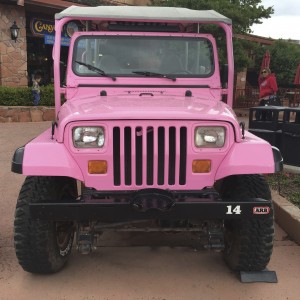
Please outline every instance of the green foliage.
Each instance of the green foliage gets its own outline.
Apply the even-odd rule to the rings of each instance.
[[[52,85],[48,85],[46,86],[42,86],[41,89],[41,98],[40,105],[49,106],[53,106],[55,105],[54,96],[54,86]]]
[[[255,53],[256,54],[255,65],[257,72],[259,72],[261,63],[266,50],[268,49],[270,53],[270,70],[276,74],[277,82],[280,87],[294,87],[293,83],[296,73],[297,66],[300,61],[300,45],[291,43],[287,41],[277,40],[273,45],[268,47],[257,49]]]
[[[33,106],[33,96],[31,91],[31,87],[12,87],[0,86],[0,106]],[[51,84],[47,86],[41,86],[41,100],[39,105],[46,106],[54,106],[54,88]]]
[[[205,0],[152,0],[152,5],[161,6],[169,6],[184,7],[199,10],[214,10],[231,19],[233,23],[233,32],[236,34],[246,34],[251,32],[251,26],[254,24],[260,24],[262,19],[270,18],[274,11],[272,7],[264,8],[261,4],[262,0],[213,0],[209,1]],[[246,68],[253,66],[253,62],[249,57],[250,51],[255,48],[255,44],[248,41],[235,39],[234,40],[234,58],[236,71],[241,71]],[[225,41],[220,37],[220,33],[214,30],[211,31],[218,41],[218,46],[223,45],[224,46]],[[221,64],[224,63],[225,54],[220,46],[219,53]]]
[[[27,88],[21,88],[9,87],[1,86],[0,89],[0,105],[7,106],[11,106],[30,105],[32,96],[31,93],[31,89]]]
[[[152,5],[163,6],[169,6],[184,7],[192,9],[201,10],[214,10],[224,15],[229,18],[233,20],[233,29],[234,33],[250,33],[251,31],[250,27],[254,24],[259,24],[263,23],[259,20],[269,18],[274,13],[274,9],[271,7],[265,8],[261,4],[262,0],[209,0],[211,1],[203,0],[152,0]]]

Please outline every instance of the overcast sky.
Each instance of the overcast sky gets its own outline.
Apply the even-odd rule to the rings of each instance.
[[[300,0],[262,0],[262,6],[267,7],[273,6],[275,11],[273,15],[269,19],[265,19],[262,24],[257,24],[252,27],[253,33],[255,35],[266,37],[270,37],[276,39],[282,38],[283,39],[289,39],[300,40]]]

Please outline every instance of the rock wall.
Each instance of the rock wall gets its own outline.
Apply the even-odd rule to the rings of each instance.
[[[28,86],[27,67],[27,56],[26,33],[26,28],[25,30],[26,22],[24,6],[6,5],[0,4],[0,86]],[[16,42],[11,39],[10,27],[12,26],[15,20],[17,25],[20,28],[19,37]]]
[[[15,122],[34,122],[51,121],[55,120],[55,109],[51,107],[45,107],[41,106],[35,107],[30,107],[26,106],[22,107],[14,107],[0,106],[0,123]]]

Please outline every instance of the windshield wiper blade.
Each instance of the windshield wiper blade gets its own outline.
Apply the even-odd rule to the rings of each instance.
[[[173,81],[176,81],[176,77],[172,75],[168,75],[160,73],[153,72],[147,71],[133,71],[132,73],[140,75],[142,75],[150,77],[158,77],[170,79]]]
[[[110,77],[113,81],[116,81],[116,77],[113,76],[106,73],[101,69],[96,67],[89,64],[83,63],[85,62],[77,61],[75,59],[75,62],[86,67],[90,70],[95,72],[101,75],[102,76],[106,77]]]

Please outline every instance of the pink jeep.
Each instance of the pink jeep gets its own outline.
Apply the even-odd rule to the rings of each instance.
[[[75,232],[77,248],[81,253],[89,253],[96,244],[96,237],[107,229],[143,230],[146,223],[149,231],[192,231],[196,234],[206,234],[205,247],[223,250],[224,259],[233,270],[256,271],[265,269],[273,249],[274,221],[270,190],[262,174],[278,172],[282,167],[282,159],[279,151],[263,140],[245,131],[244,124],[240,124],[232,108],[234,76],[231,20],[214,11],[196,11],[183,8],[155,7],[80,7],[72,6],[56,15],[55,29],[54,62],[56,119],[50,129],[15,151],[11,171],[27,176],[21,189],[16,208],[14,230],[16,256],[24,270],[35,273],[50,273],[60,270],[69,258]],[[62,32],[66,29],[71,37],[66,68],[61,62]],[[223,63],[218,55],[219,43],[225,45]],[[214,38],[211,32],[218,32],[219,38]]]

